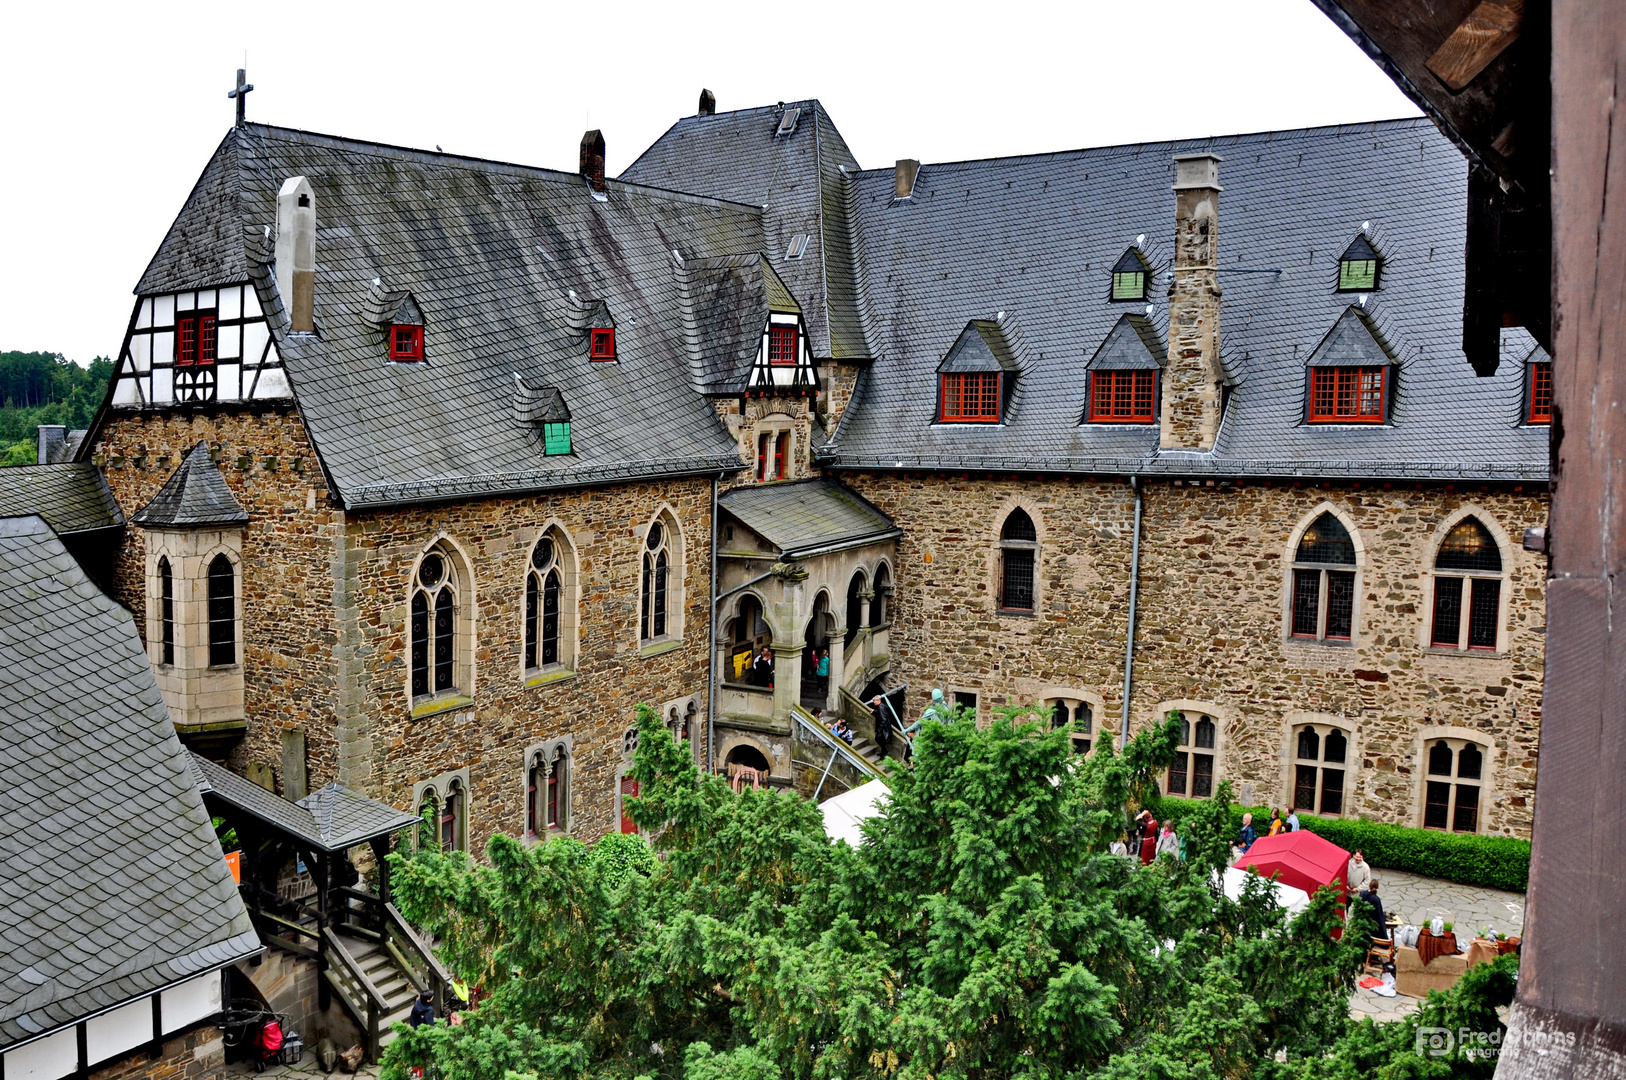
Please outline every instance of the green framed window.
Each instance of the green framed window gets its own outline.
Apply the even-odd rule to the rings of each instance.
[[[1146,295],[1145,274],[1141,271],[1115,272],[1112,281],[1112,300],[1117,301],[1135,301],[1144,300]]]
[[[1340,261],[1339,291],[1370,291],[1376,287],[1378,268],[1377,259],[1353,259]]]
[[[549,456],[572,454],[571,425],[569,421],[543,423],[544,453]]]

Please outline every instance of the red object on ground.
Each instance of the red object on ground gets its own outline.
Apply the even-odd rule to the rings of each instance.
[[[284,1039],[281,1024],[274,1019],[264,1025],[259,1034],[259,1041],[263,1056],[268,1059],[281,1050]]]
[[[1309,831],[1300,830],[1261,838],[1233,864],[1236,869],[1248,870],[1267,878],[1275,876],[1278,881],[1312,894],[1321,886],[1331,886],[1339,895],[1340,904],[1348,900],[1346,878],[1350,852]]]

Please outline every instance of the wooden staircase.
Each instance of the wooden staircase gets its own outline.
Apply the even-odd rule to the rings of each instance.
[[[383,943],[340,931],[335,933],[338,947],[347,954],[348,962],[345,966],[363,975],[382,1001],[378,1023],[377,1047],[381,1050],[396,1038],[392,1025],[398,1022],[405,1022],[416,998],[421,990]],[[366,1031],[369,1024],[368,1016],[362,1015],[355,1017]],[[341,998],[348,1004],[348,996],[341,994]]]
[[[393,905],[358,890],[340,889],[348,900],[322,932],[320,952],[325,983],[365,1032],[368,1059],[376,1062],[382,1049],[395,1039],[394,1024],[406,1021],[416,996],[427,990],[433,994],[437,1017],[445,1017],[455,1004],[451,978],[416,930],[407,923]]]

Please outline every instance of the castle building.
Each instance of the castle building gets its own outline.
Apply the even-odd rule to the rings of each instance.
[[[818,101],[716,114],[707,95],[617,179],[605,178],[603,136],[587,132],[573,174],[242,123],[225,136],[141,279],[108,402],[80,445],[130,522],[111,572],[119,600],[141,615],[149,655],[183,740],[293,798],[330,781],[438,819],[443,844],[476,848],[495,830],[537,838],[623,829],[636,702],[654,705],[704,766],[813,790],[838,755],[846,778],[885,767],[873,746],[834,747],[811,712],[846,713],[865,736],[875,694],[909,714],[935,685],[984,718],[1002,704],[1051,704],[1081,753],[1178,709],[1187,735],[1165,789],[1200,796],[1230,779],[1243,799],[1449,830],[1529,835],[1543,664],[1544,557],[1521,538],[1545,522],[1551,365],[1527,332],[1506,328],[1498,372],[1475,379],[1460,351],[1466,164],[1427,121],[1400,121],[863,171]]]

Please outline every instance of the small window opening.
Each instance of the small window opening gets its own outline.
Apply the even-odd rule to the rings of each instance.
[[[1381,258],[1363,234],[1357,237],[1340,257],[1339,266],[1338,292],[1362,292],[1375,290],[1378,286]]]
[[[1338,367],[1312,368],[1309,422],[1368,423],[1382,423],[1385,418],[1388,366]]]
[[[545,456],[570,455],[573,451],[570,421],[551,421],[543,423],[543,447]]]
[[[177,367],[205,366],[214,364],[216,360],[217,342],[216,317],[214,313],[196,312],[177,317],[175,363]]]
[[[390,327],[390,360],[398,362],[408,362],[421,361],[423,357],[423,329],[422,325],[397,324]]]
[[[940,376],[941,387],[940,421],[947,423],[997,423],[1000,418],[1000,401],[1001,377],[999,372],[969,372],[965,373],[944,373]]]
[[[1550,424],[1552,419],[1553,388],[1552,373],[1552,363],[1548,361],[1533,361],[1528,366],[1529,404],[1526,421],[1531,424]]]
[[[590,359],[594,361],[611,361],[616,359],[615,340],[615,332],[613,328],[595,328],[590,331]]]
[[[1134,248],[1129,248],[1112,267],[1112,281],[1110,299],[1115,302],[1139,302],[1147,299],[1148,287],[1147,267],[1142,255]]]
[[[769,356],[770,363],[777,366],[795,365],[797,361],[797,329],[793,326],[775,326],[770,327]]]
[[[1097,370],[1090,375],[1091,388],[1089,418],[1092,423],[1153,423],[1154,419],[1156,372],[1150,369],[1140,370]]]
[[[786,257],[788,261],[800,260],[804,256],[808,246],[810,237],[807,233],[793,235],[789,245]]]

